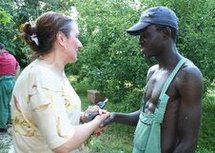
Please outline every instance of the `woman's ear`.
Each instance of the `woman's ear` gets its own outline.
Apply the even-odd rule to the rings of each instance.
[[[64,33],[60,31],[59,31],[56,36],[56,39],[58,43],[62,46],[65,46],[66,42],[65,44],[66,40],[66,37]]]

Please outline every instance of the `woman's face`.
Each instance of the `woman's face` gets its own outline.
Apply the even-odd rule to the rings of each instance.
[[[67,41],[65,46],[65,50],[66,56],[68,60],[69,63],[73,63],[77,61],[77,53],[79,49],[83,47],[83,46],[79,39],[78,38],[79,32],[77,24],[74,23],[70,26],[72,26],[72,30],[71,30],[67,39],[65,40]]]

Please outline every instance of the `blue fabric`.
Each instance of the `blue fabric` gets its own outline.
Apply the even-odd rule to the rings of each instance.
[[[170,9],[166,7],[160,6],[156,7],[153,7],[148,9],[143,12],[138,22],[128,29],[127,30],[128,33],[132,35],[139,35],[143,29],[152,24],[163,25],[172,27],[176,29],[178,29],[178,19],[175,13]]]

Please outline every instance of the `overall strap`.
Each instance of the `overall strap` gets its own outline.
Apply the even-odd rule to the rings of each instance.
[[[164,84],[160,95],[159,98],[159,103],[157,109],[156,108],[155,113],[156,118],[155,120],[160,123],[164,122],[163,121],[164,116],[166,108],[169,98],[169,97],[166,93],[167,90],[170,84],[176,75],[177,73],[180,69],[187,59],[183,58],[178,62],[178,63],[167,79]]]
[[[178,63],[167,79],[164,84],[161,92],[160,97],[165,94],[170,84],[176,75],[177,73],[180,69],[187,59],[186,58],[182,58]]]

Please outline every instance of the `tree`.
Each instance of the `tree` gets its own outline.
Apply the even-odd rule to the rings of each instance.
[[[145,82],[145,78],[148,68],[148,64],[143,59],[140,54],[137,38],[131,37],[126,33],[126,29],[134,23],[137,19],[138,9],[134,7],[133,3],[128,3],[128,1],[120,0],[117,1],[113,0],[87,0],[83,2],[76,0],[78,1],[73,1],[79,13],[79,18],[78,22],[81,29],[81,34],[80,38],[85,48],[80,53],[79,59],[75,66],[75,68],[80,70],[79,79],[87,78],[91,84],[91,88],[96,88],[104,93],[115,103],[123,102],[122,109],[127,110],[139,107],[142,93],[142,88]],[[72,64],[70,71],[73,71],[74,66]],[[78,64],[79,68],[76,68]]]
[[[92,87],[96,88],[105,93],[105,95],[110,96],[114,102],[123,102],[126,110],[139,106],[140,97],[142,88],[145,84],[145,78],[148,67],[154,63],[147,63],[139,54],[139,49],[137,37],[131,37],[126,34],[125,30],[138,20],[138,17],[145,8],[153,6],[162,5],[172,8],[178,14],[180,28],[177,43],[179,51],[194,62],[201,70],[206,82],[206,87],[209,86],[211,81],[215,78],[215,74],[212,70],[213,68],[215,55],[214,48],[214,34],[215,29],[214,26],[215,22],[214,17],[214,6],[212,0],[200,1],[202,0],[188,0],[190,1],[180,0],[176,1],[172,0],[145,0],[140,3],[136,3],[132,1],[117,0],[87,0],[83,1],[73,0],[75,6],[76,6],[79,13],[79,23],[81,30],[81,40],[84,45],[84,49],[80,52],[79,61],[75,66],[68,66],[70,71],[77,70],[79,71],[80,79],[87,77]]]
[[[180,52],[190,59],[199,67],[203,74],[205,83],[205,91],[207,91],[207,88],[211,86],[211,82],[214,80],[215,76],[214,70],[215,58],[215,54],[214,50],[215,46],[215,36],[214,38],[215,32],[215,6],[213,0],[204,0],[206,1],[198,0],[155,0],[153,1],[149,0],[145,0],[144,3],[149,6],[162,5],[168,6],[174,10],[177,14],[179,18],[179,35],[177,44]]]
[[[15,55],[19,62],[21,66],[21,67],[25,67],[29,62],[30,60],[31,50],[21,41],[20,36],[20,30],[22,26],[25,22],[28,22],[33,20],[37,18],[38,16],[47,11],[68,12],[70,11],[70,7],[72,4],[71,0],[66,1],[62,0],[55,0],[57,1],[49,0],[14,0],[16,1],[8,0],[1,0],[0,7],[0,13],[1,17],[0,21],[1,25],[2,28],[0,29],[1,33],[0,39],[5,45],[8,50],[14,55]]]

